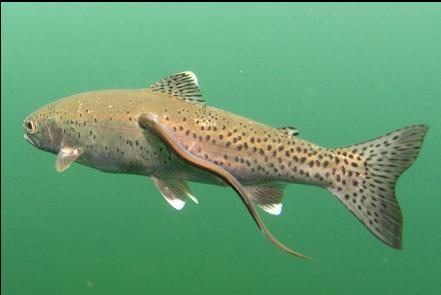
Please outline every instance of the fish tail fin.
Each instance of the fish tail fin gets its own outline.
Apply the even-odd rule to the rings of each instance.
[[[402,249],[402,217],[400,208],[395,195],[395,188],[398,177],[415,161],[428,128],[426,125],[413,125],[391,132],[373,140],[347,147],[335,149],[335,167],[332,179],[328,188],[368,229],[375,236],[386,244],[397,249]]]

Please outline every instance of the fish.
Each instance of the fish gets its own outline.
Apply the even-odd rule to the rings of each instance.
[[[189,187],[189,181],[230,187],[234,189],[258,227],[269,240],[282,250],[297,257],[311,258],[291,249],[276,239],[265,225],[256,206],[273,215],[280,215],[282,211],[282,197],[285,187],[291,183],[305,184],[318,186],[330,192],[379,240],[395,249],[402,249],[402,213],[395,194],[396,183],[401,174],[413,164],[420,151],[428,126],[423,124],[412,125],[388,133],[375,139],[348,146],[334,148],[324,147],[301,138],[296,127],[272,127],[208,105],[202,96],[196,75],[189,70],[170,76],[152,84],[148,88],[103,90],[80,93],[60,99],[41,108],[27,116],[23,122],[24,138],[37,149],[56,154],[55,169],[60,172],[77,163],[105,172],[142,175],[150,177],[164,199],[175,209],[182,210],[188,200],[200,203]]]

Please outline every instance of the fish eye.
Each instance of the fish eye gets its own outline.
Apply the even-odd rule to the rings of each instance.
[[[35,124],[31,121],[29,121],[25,123],[26,129],[27,127],[28,132],[32,134],[35,133],[36,129],[36,128]]]

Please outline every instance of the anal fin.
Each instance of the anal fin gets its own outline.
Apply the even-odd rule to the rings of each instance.
[[[255,203],[267,212],[274,215],[280,215],[282,208],[281,200],[283,192],[283,186],[278,184],[268,183],[270,184],[261,184],[248,186],[244,186],[244,188],[249,194],[254,203]]]

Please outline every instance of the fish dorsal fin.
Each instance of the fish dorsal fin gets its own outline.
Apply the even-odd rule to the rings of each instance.
[[[299,134],[299,133],[298,129],[297,129],[293,127],[282,127],[277,129],[281,130],[284,133],[288,135],[289,136],[298,136]]]
[[[152,84],[149,88],[151,91],[165,93],[187,102],[203,104],[204,100],[200,92],[200,89],[198,84],[198,80],[196,76],[193,72],[189,71],[178,73],[169,77]]]
[[[70,167],[70,166],[82,153],[82,149],[78,148],[67,147],[63,147],[59,152],[56,161],[55,167],[58,172],[61,172],[65,170]]]
[[[187,197],[188,197],[198,205],[198,200],[192,194],[186,182],[182,181],[157,179],[159,178],[153,176],[151,177],[161,194],[169,204],[177,210],[181,210],[185,205],[185,201]]]
[[[281,200],[283,192],[284,187],[282,185],[274,183],[267,183],[265,184],[261,184],[248,186],[244,186],[245,189],[249,194],[254,203],[258,205],[264,210],[269,213],[275,215],[280,215],[282,208]]]

